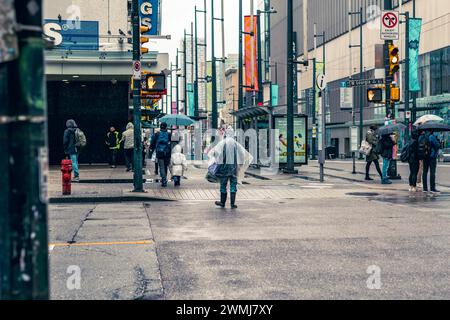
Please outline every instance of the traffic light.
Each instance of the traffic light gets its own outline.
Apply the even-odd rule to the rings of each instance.
[[[367,98],[369,103],[379,103],[383,101],[383,89],[381,88],[371,88],[367,90]]]
[[[150,31],[150,28],[146,26],[140,26],[140,46],[141,54],[145,54],[149,52],[149,49],[142,46],[144,45],[144,44],[149,42],[149,37],[143,36],[146,33]]]
[[[389,44],[389,73],[391,76],[398,72],[400,67],[399,51],[398,47],[392,44]]]

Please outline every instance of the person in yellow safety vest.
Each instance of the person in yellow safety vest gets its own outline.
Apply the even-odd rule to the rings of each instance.
[[[107,134],[105,142],[109,149],[110,155],[110,164],[111,168],[116,168],[116,162],[118,150],[120,150],[120,143],[119,134],[116,130],[115,127],[111,127],[109,132]]]

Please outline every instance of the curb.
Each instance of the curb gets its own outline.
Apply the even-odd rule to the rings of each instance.
[[[49,199],[49,204],[74,204],[97,203],[112,203],[135,202],[157,202],[155,201],[164,202],[170,202],[175,201],[170,199],[153,197],[137,196],[113,196],[109,197],[105,196],[103,197],[55,197]]]

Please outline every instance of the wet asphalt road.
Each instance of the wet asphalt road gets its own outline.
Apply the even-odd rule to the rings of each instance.
[[[200,202],[164,204],[152,203],[148,210],[157,247],[164,297],[168,299],[412,299],[450,299],[450,221],[449,200],[446,196],[440,200],[420,200],[412,204],[397,200],[403,196],[393,198],[360,198],[350,197],[342,201],[289,200],[278,203],[261,202],[257,203],[241,202],[237,211],[213,209],[210,203]],[[381,269],[381,290],[372,290],[367,287],[368,270],[372,265]]]

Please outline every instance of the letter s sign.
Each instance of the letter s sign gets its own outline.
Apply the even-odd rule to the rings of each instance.
[[[44,35],[50,38],[54,41],[54,45],[57,46],[61,45],[63,41],[63,38],[60,32],[61,30],[62,32],[62,27],[57,23],[48,23],[43,26],[43,31]]]
[[[160,0],[139,0],[139,10],[141,22],[141,25],[149,27],[149,31],[146,35],[160,35]]]

